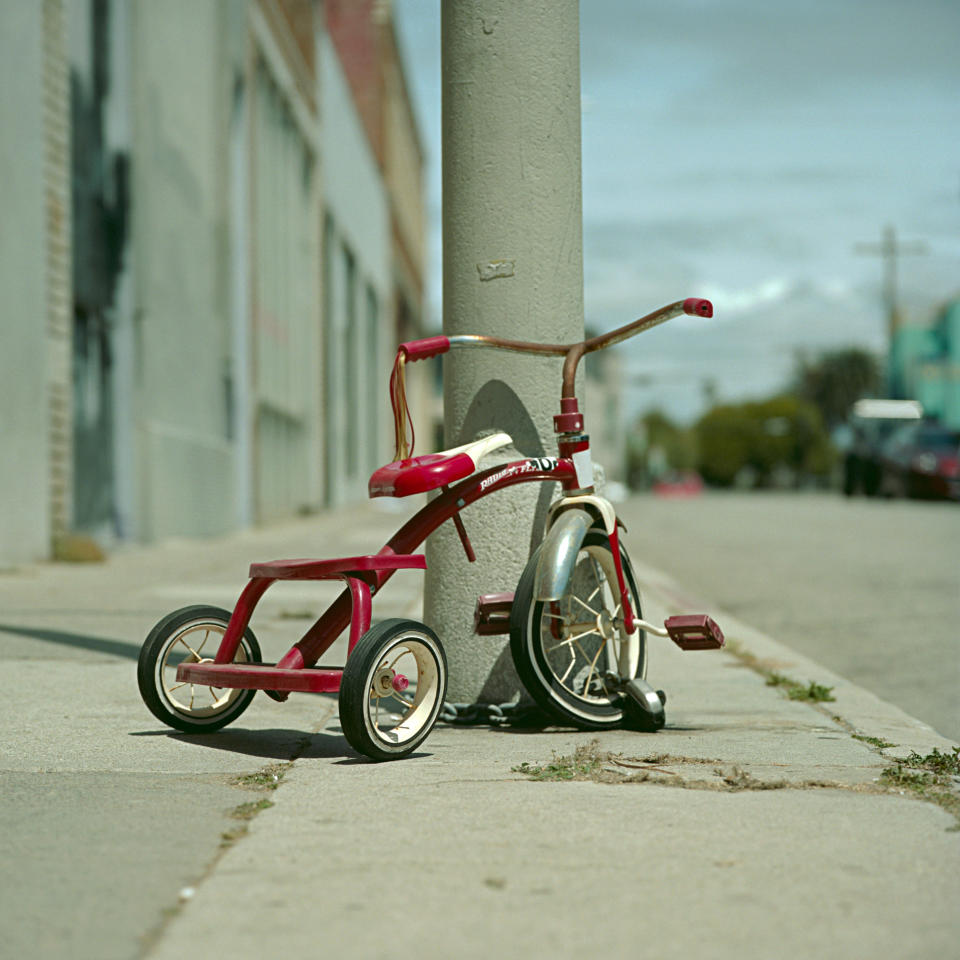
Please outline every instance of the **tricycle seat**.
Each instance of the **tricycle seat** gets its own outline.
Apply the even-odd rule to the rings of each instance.
[[[368,489],[370,497],[386,496],[403,497],[436,489],[465,478],[475,471],[483,456],[512,443],[512,439],[507,433],[498,433],[461,446],[432,454],[423,455],[393,462],[377,469],[369,478]]]

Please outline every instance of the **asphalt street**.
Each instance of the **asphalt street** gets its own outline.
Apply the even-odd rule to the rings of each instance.
[[[639,496],[617,506],[628,527],[631,555],[671,574],[685,587],[926,722],[948,738],[960,743],[960,505],[954,503],[848,498],[837,494],[710,493],[692,499]]]

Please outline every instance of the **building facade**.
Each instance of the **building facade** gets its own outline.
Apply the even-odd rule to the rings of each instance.
[[[889,358],[889,373],[891,384],[891,392],[894,397],[918,400],[922,404],[925,415],[939,421],[950,428],[960,430],[960,299],[953,299],[938,310],[931,325],[927,327],[905,325],[898,328],[892,340]]]
[[[334,42],[337,9],[316,0],[47,0],[0,5],[0,78],[24,95],[4,100],[0,176],[11,196],[0,248],[0,335],[0,427],[7,452],[0,468],[0,563],[36,559],[54,554],[58,537],[81,533],[108,547],[113,541],[211,535],[364,497],[366,476],[390,454],[386,381],[398,332],[419,327],[423,288],[397,272],[397,210],[422,225],[422,156],[406,157],[406,179],[393,175],[386,143],[403,135],[419,146],[387,4],[357,4],[376,43],[374,58],[360,66],[383,102],[377,136],[372,133],[342,45]],[[407,225],[403,234],[413,264],[423,264],[423,235]],[[397,101],[410,129],[401,135],[388,129]]]

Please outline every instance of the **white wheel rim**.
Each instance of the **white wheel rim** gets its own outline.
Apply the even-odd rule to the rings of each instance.
[[[220,688],[176,680],[177,667],[182,663],[212,662],[226,629],[226,624],[215,622],[194,622],[184,625],[170,636],[157,662],[155,677],[158,688],[173,711],[191,719],[200,720],[218,717],[231,707],[245,691],[237,688]],[[238,664],[250,661],[246,649],[242,641],[233,660]]]
[[[641,655],[640,630],[626,632],[617,585],[617,574],[612,554],[603,547],[587,546],[580,550],[570,588],[557,603],[531,604],[531,622],[537,605],[541,607],[540,624],[529,623],[529,632],[534,642],[538,642],[550,675],[545,681],[559,683],[567,695],[586,706],[610,706],[618,697],[618,692],[608,687],[604,676],[609,670],[621,677],[636,677]],[[534,658],[535,668],[540,672],[538,658]]]
[[[402,749],[430,728],[440,706],[441,668],[440,658],[432,645],[422,636],[408,635],[395,639],[381,654],[365,678],[365,697],[363,717],[368,734],[385,749]],[[384,686],[383,679],[388,674],[404,676],[410,685],[402,692],[393,691],[385,697],[380,693]]]

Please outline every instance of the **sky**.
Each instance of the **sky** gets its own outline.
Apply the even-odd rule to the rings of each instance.
[[[721,402],[767,397],[788,384],[799,351],[814,357],[823,350],[856,345],[881,353],[886,342],[881,259],[858,251],[859,244],[879,243],[885,224],[894,225],[899,240],[926,252],[901,258],[898,266],[900,306],[908,322],[929,323],[934,308],[960,291],[960,0],[581,0],[580,21],[585,315],[595,330],[613,329],[669,301],[700,295],[714,300],[714,321],[683,317],[620,346],[630,373],[629,408],[636,412],[657,407],[684,423],[703,413],[709,380]],[[428,159],[430,320],[441,323],[440,0],[394,0],[395,15]]]

